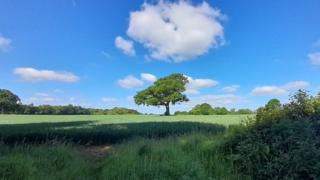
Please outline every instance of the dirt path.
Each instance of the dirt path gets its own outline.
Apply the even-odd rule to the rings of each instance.
[[[80,153],[86,157],[94,159],[97,159],[105,157],[109,154],[110,154],[112,150],[112,146],[108,145],[101,145],[99,146],[82,146],[78,148]]]

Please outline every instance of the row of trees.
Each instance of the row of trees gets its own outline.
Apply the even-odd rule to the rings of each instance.
[[[210,104],[206,103],[201,104],[194,106],[189,112],[185,111],[179,111],[175,112],[175,115],[218,115],[237,114],[253,114],[254,112],[249,109],[237,109],[239,110],[234,109],[228,110],[227,108],[223,107],[215,107],[213,108]]]
[[[137,111],[132,109],[115,107],[116,108],[110,109],[102,109],[84,108],[80,106],[69,105],[63,106],[56,106],[46,105],[34,106],[33,104],[27,105],[22,104],[20,98],[9,90],[1,89],[0,90],[0,106],[1,114],[26,114],[49,115],[83,115],[98,114],[105,115],[128,114],[141,114]]]

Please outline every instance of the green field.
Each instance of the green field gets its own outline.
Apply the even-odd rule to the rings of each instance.
[[[132,115],[72,115],[68,116],[40,115],[0,115],[0,168],[0,179],[111,179],[196,179],[235,179],[239,177],[233,170],[229,160],[224,159],[217,149],[223,140],[223,134],[228,126],[238,124],[248,116],[244,115],[224,115],[194,116],[188,115],[180,116]]]
[[[231,125],[236,125],[249,116],[245,115],[223,115],[201,116],[193,116],[189,115],[181,116],[131,115],[72,115],[68,116],[50,115],[46,116],[40,115],[0,115],[0,140],[6,144],[29,143],[42,143],[49,142],[54,140],[79,144],[107,144],[120,143],[137,137],[154,138],[159,138],[182,135],[193,133],[215,133],[224,131],[225,128]]]
[[[102,124],[107,124],[130,123],[153,122],[176,122],[181,121],[194,122],[211,123],[215,123],[228,126],[229,125],[239,124],[241,120],[245,119],[248,116],[254,116],[252,115],[187,115],[171,116],[149,115],[0,115],[0,124],[17,124],[40,123],[67,122],[91,121],[95,123]]]

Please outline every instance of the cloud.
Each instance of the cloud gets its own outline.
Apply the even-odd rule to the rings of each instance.
[[[64,91],[60,89],[54,89],[53,92],[56,93],[64,93]]]
[[[72,83],[79,81],[79,77],[69,72],[57,72],[50,70],[38,70],[33,68],[25,67],[20,67],[22,68],[17,68],[14,70],[14,74],[19,75],[23,80],[28,81],[34,81],[32,82],[41,81],[59,81],[63,82]]]
[[[231,94],[224,94],[222,95],[210,95],[202,96],[202,99],[207,101],[208,102],[217,106],[218,105],[223,105],[234,104],[240,102],[240,101],[242,98],[242,97]]]
[[[5,52],[6,52],[10,49],[12,41],[10,38],[6,38],[6,37],[0,35],[0,51]]]
[[[105,57],[107,59],[112,59],[112,56],[108,53],[104,51],[101,51],[101,55]]]
[[[115,40],[115,46],[123,51],[123,53],[130,56],[134,56],[135,54],[135,50],[133,46],[133,41],[127,40],[121,37],[122,36],[117,36]]]
[[[206,95],[194,97],[192,97],[190,102],[186,103],[188,104],[188,106],[192,107],[196,105],[196,104],[207,103],[208,103],[213,106],[221,106],[236,105],[234,104],[245,102],[245,98],[243,97],[232,94],[214,94],[212,95]]]
[[[309,86],[309,82],[303,81],[293,81],[295,82],[290,82],[282,86],[262,86],[254,88],[251,92],[251,95],[258,96],[270,95],[271,96],[278,96],[287,95],[291,90],[304,89],[308,87]]]
[[[227,93],[233,93],[237,92],[240,87],[239,85],[230,85],[232,86],[227,86],[223,88],[222,87],[222,91],[226,92]]]
[[[300,89],[304,89],[308,87],[310,84],[309,82],[303,81],[293,81],[295,82],[290,82],[283,86],[283,88],[287,89],[288,90]]]
[[[313,43],[312,46],[315,47],[320,47],[320,39],[319,39]]]
[[[102,97],[101,100],[102,101],[105,103],[113,103],[117,101],[117,99],[112,97]]]
[[[200,89],[212,87],[218,85],[218,81],[217,81],[210,79],[194,79],[191,77],[185,75],[188,79],[189,82],[186,86],[186,93],[189,94],[198,94]]]
[[[308,57],[311,63],[315,65],[320,65],[320,52],[316,52],[308,54]]]
[[[46,93],[36,93],[28,99],[28,103],[36,104],[38,105],[42,104],[40,105],[47,104],[53,104],[57,103],[58,99],[53,97],[50,95]]]
[[[199,5],[195,6],[188,1],[182,0],[178,2],[173,2],[161,1],[157,4],[143,3],[141,10],[130,12],[129,26],[127,30],[127,33],[129,37],[142,44],[150,51],[150,57],[154,59],[171,61],[176,62],[180,62],[191,59],[204,54],[208,52],[211,47],[218,47],[223,44],[224,38],[224,29],[220,21],[226,17],[221,14],[219,9],[211,7],[208,3],[204,2]]]
[[[138,79],[132,75],[128,75],[130,76],[127,76],[123,79],[118,80],[118,83],[121,87],[129,89],[139,87],[143,85],[145,83],[142,80]]]
[[[140,75],[142,80],[150,82],[154,82],[158,79],[157,78],[155,75],[147,73],[141,73]]]
[[[260,86],[262,87],[257,87],[252,90],[251,94],[255,96],[268,95],[280,96],[285,95],[288,93],[287,90],[277,86]]]

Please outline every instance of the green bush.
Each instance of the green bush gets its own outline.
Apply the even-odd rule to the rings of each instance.
[[[270,100],[266,106],[258,109],[257,113],[256,120],[249,120],[246,124],[232,130],[230,130],[222,149],[226,156],[233,161],[236,172],[252,177],[254,179],[320,179],[320,148],[319,124],[320,120],[318,103],[319,97],[311,97],[304,91],[299,91],[291,97],[291,102],[282,106],[278,100]]]
[[[283,120],[279,122],[269,125],[261,125],[244,130],[230,139],[225,145],[225,152],[229,153],[229,158],[233,161],[237,172],[250,176],[254,179],[312,179],[320,177],[320,162],[317,160],[320,158],[319,139],[316,138],[309,124],[302,121],[295,122]]]

